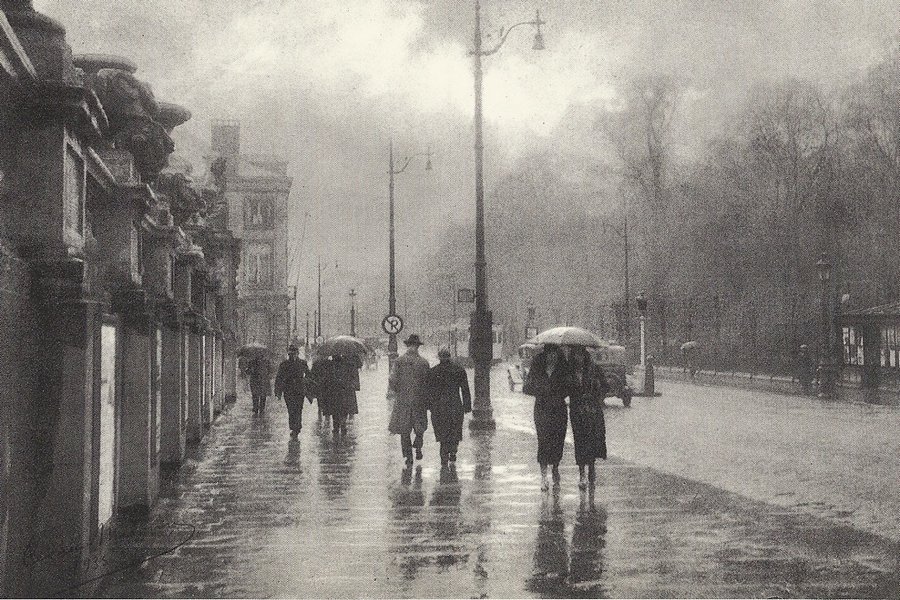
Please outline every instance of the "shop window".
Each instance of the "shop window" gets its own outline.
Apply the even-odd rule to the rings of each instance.
[[[864,342],[862,332],[854,327],[843,327],[843,346],[844,364],[858,366],[864,366]]]
[[[248,195],[244,197],[244,216],[245,220],[244,224],[246,229],[273,229],[275,225],[275,201],[272,195]]]
[[[888,368],[897,368],[900,364],[900,327],[893,325],[888,325],[881,328],[881,366]]]

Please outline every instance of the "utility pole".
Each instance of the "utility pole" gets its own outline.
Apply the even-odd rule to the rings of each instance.
[[[356,336],[355,317],[356,317],[355,310],[355,299],[356,295],[355,289],[351,289],[350,294],[351,301],[350,318],[350,335],[354,337]]]
[[[310,315],[308,311],[306,312],[305,333],[305,357],[309,358],[309,341]]]
[[[321,277],[322,271],[321,260],[321,256],[319,256],[317,266],[318,283],[317,298],[317,338],[323,336],[322,329],[322,284]]]

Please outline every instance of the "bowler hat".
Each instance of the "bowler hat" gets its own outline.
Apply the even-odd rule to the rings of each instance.
[[[423,345],[423,344],[420,338],[417,334],[411,334],[404,342],[405,345],[410,346],[414,345],[419,346]]]

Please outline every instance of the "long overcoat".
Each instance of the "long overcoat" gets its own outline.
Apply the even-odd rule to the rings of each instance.
[[[326,386],[331,391],[331,400],[328,413],[333,416],[342,417],[358,413],[356,392],[359,388],[359,375],[354,358],[336,356],[332,359]]]
[[[429,372],[429,386],[431,421],[436,440],[442,443],[448,443],[459,442],[462,438],[462,433],[464,414],[471,412],[471,395],[466,373],[464,369],[450,360],[446,360],[434,366]]]
[[[427,360],[416,354],[408,353],[396,359],[389,380],[389,390],[394,397],[389,426],[389,433],[407,435],[412,431],[421,435],[427,428],[427,385],[430,368]]]
[[[319,357],[313,362],[309,376],[308,383],[308,393],[311,393],[317,400],[319,409],[323,415],[330,415],[333,398],[333,391],[331,383],[332,374],[331,376],[332,365],[331,360],[325,357]]]
[[[256,396],[268,396],[272,395],[272,387],[271,362],[266,358],[257,358],[250,364],[249,379],[249,383],[252,394]]]
[[[570,397],[570,417],[574,441],[576,464],[585,466],[598,458],[607,459],[606,431],[603,406],[605,397],[609,388],[603,369],[587,358],[583,377],[572,390]]]

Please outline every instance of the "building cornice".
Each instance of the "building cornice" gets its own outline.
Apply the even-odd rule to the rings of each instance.
[[[37,73],[8,20],[4,12],[0,9],[0,68],[7,72],[11,77],[20,81],[29,83],[37,80]]]

